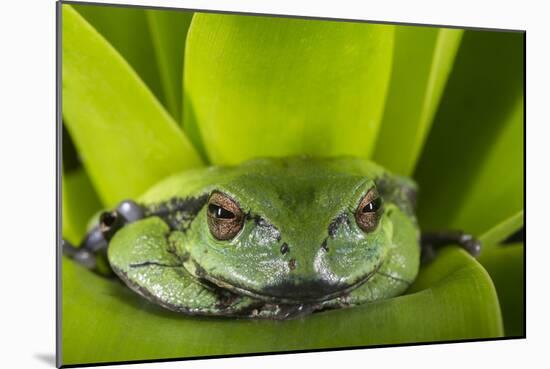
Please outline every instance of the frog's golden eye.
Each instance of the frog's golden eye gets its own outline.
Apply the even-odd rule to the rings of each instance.
[[[219,192],[214,192],[209,198],[207,212],[207,219],[210,231],[215,238],[219,240],[229,240],[236,236],[242,228],[244,219],[243,212],[234,200]]]
[[[367,232],[371,232],[377,227],[380,216],[380,211],[382,207],[382,200],[378,193],[376,189],[373,188],[366,194],[358,206],[355,215],[356,221],[358,225],[363,231]]]

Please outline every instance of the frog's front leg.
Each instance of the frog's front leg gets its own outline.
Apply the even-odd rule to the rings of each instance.
[[[126,224],[142,219],[145,215],[143,208],[132,200],[126,200],[119,203],[115,210],[108,212],[103,212],[100,216],[98,224],[89,231],[79,245],[79,247],[76,247],[66,240],[62,240],[62,247],[63,253],[86,268],[103,275],[111,275],[111,273],[106,254],[109,241],[117,231],[121,229]]]
[[[432,261],[435,257],[436,251],[443,246],[451,244],[457,244],[476,258],[479,254],[481,249],[481,245],[480,241],[470,234],[460,231],[438,231],[436,232],[423,232],[421,236],[421,260],[423,264]]]
[[[184,232],[170,229],[169,225],[158,216],[150,216],[126,226],[113,237],[108,249],[109,261],[113,270],[128,287],[152,302],[173,311],[194,315],[231,316],[252,316],[254,311],[260,311],[264,303],[253,299],[235,294],[204,281],[196,278],[185,269],[182,262],[182,258],[187,258],[185,254],[180,255],[177,251],[182,249],[182,241],[186,236]]]
[[[85,247],[76,247],[67,240],[63,239],[62,242],[62,250],[63,254],[72,259],[87,269],[96,271],[97,267],[97,259],[96,254],[91,251]]]

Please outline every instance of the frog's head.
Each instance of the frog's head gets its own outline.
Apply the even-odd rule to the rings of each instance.
[[[323,167],[306,167],[297,162],[281,162],[276,165],[257,165],[250,171],[245,165],[240,173],[208,188],[208,202],[194,220],[179,251],[182,255],[186,268],[200,278],[233,291],[260,299],[291,302],[321,301],[340,296],[364,283],[374,274],[384,261],[391,243],[393,229],[388,213],[393,205],[384,203],[373,180],[367,177],[334,171]]]

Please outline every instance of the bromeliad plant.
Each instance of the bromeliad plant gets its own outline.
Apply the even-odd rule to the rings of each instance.
[[[83,237],[89,219],[102,208],[109,208],[125,198],[136,198],[164,177],[188,169],[217,164],[237,164],[254,157],[299,155],[328,156],[352,155],[373,160],[400,175],[411,176],[419,183],[418,216],[422,230],[459,228],[478,236],[485,245],[478,261],[454,246],[441,251],[435,261],[423,268],[415,282],[403,296],[350,309],[330,311],[291,321],[259,321],[186,317],[152,305],[116,281],[102,278],[63,257],[62,343],[64,364],[329,348],[523,335],[523,244],[500,245],[523,225],[523,34],[339,22],[120,8],[63,5],[62,21],[63,117],[68,136],[64,143],[63,202],[63,237],[76,244]],[[82,165],[71,165],[71,140]]]

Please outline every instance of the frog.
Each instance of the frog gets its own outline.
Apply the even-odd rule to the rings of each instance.
[[[188,170],[160,181],[136,200],[124,200],[114,210],[103,212],[77,248],[64,240],[64,252],[87,268],[107,274],[113,273],[128,287],[151,302],[169,310],[189,315],[260,319],[288,319],[334,309],[349,308],[399,296],[413,283],[426,256],[433,258],[439,246],[453,242],[460,245],[474,255],[479,252],[480,244],[474,237],[459,231],[421,233],[415,211],[417,184],[410,178],[397,175],[370,160],[352,157],[321,158],[304,156],[277,158],[257,158],[232,166],[214,166]]]

